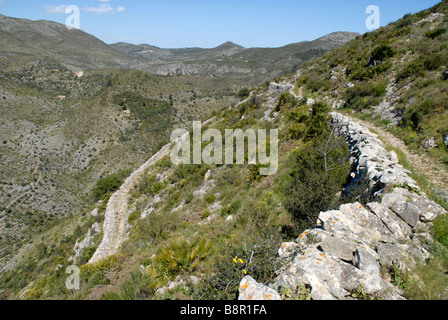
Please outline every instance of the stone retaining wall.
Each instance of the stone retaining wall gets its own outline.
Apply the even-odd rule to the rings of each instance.
[[[337,113],[331,113],[338,134],[345,136],[349,144],[352,159],[354,183],[362,179],[367,179],[372,192],[381,200],[370,203],[366,206],[356,203],[342,205],[339,209],[320,213],[315,229],[305,231],[296,241],[282,244],[279,250],[279,258],[285,263],[275,282],[267,286],[259,284],[249,276],[243,279],[240,285],[240,300],[281,299],[282,292],[295,292],[304,286],[309,289],[313,300],[336,300],[355,299],[360,292],[387,300],[404,299],[402,291],[391,283],[389,272],[393,266],[403,269],[412,269],[418,261],[427,259],[430,255],[424,247],[433,241],[430,235],[428,224],[435,220],[438,215],[447,213],[444,209],[434,202],[427,199],[413,179],[408,176],[409,172],[401,166],[395,153],[386,151],[378,137],[352,119]]]

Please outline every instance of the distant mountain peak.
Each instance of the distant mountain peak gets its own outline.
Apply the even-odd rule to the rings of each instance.
[[[231,41],[228,41],[224,43],[217,47],[218,48],[235,48],[244,49],[244,47],[240,45],[236,44],[235,43]]]
[[[343,42],[344,43],[360,35],[360,34],[355,32],[351,32],[337,31],[324,36],[316,40],[331,41]]]

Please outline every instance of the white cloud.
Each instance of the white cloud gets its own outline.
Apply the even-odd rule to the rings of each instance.
[[[110,4],[104,3],[102,4],[101,4],[97,7],[87,7],[80,9],[86,13],[94,13],[99,15],[110,14],[120,13],[126,11],[126,8],[122,6],[118,6],[115,10]],[[106,2],[103,0],[99,0],[97,1]]]
[[[52,14],[66,14],[66,8],[69,6],[63,4],[58,6],[48,5],[45,8],[45,10],[46,12]]]
[[[111,6],[108,4],[102,4],[98,6],[100,7],[88,7],[82,8],[83,11],[87,13],[93,13],[101,15],[106,14],[111,14],[115,13],[115,9]]]
[[[109,4],[110,0],[94,0],[100,2],[104,2],[96,7],[90,6],[92,7],[85,7],[80,10],[86,13],[92,13],[100,15],[113,14],[125,12],[126,8],[123,6],[118,6],[115,8]],[[68,5],[62,4],[57,6],[49,5],[45,6],[45,11],[50,14],[66,14],[66,9]],[[0,0],[0,6],[2,3],[6,0]]]

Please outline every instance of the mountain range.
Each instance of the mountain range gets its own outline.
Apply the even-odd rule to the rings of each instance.
[[[174,49],[163,49],[146,44],[136,45],[125,43],[119,43],[108,45],[95,37],[80,30],[69,30],[63,25],[49,21],[33,21],[7,17],[0,15],[0,45],[1,63],[4,69],[16,68],[15,66],[39,60],[50,60],[72,71],[88,70],[104,68],[118,68],[135,69],[161,75],[193,75],[213,77],[228,75],[253,84],[259,84],[265,80],[284,74],[296,71],[300,63],[337,47],[354,38],[360,34],[348,32],[337,32],[312,41],[306,41],[288,45],[280,48],[256,48],[246,49],[229,41],[213,49],[192,48]]]

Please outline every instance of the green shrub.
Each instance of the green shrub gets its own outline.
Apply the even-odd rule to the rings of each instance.
[[[388,45],[384,44],[382,44],[374,49],[371,54],[372,58],[373,58],[378,61],[382,61],[386,59],[387,58],[393,57],[395,54],[395,50],[394,52],[393,48]]]
[[[414,104],[408,107],[405,112],[403,117],[402,124],[405,127],[410,127],[416,130],[420,130],[422,122],[425,116],[429,114],[434,106],[434,103],[432,99],[429,99],[419,104]]]
[[[426,69],[431,71],[439,69],[441,66],[445,64],[447,60],[445,56],[445,58],[440,54],[430,54],[424,61],[424,65]]]
[[[379,82],[375,83],[367,82],[362,82],[353,87],[347,89],[344,96],[346,100],[345,107],[353,109],[360,111],[364,109],[368,109],[380,102],[379,98],[385,94],[387,90],[387,82]]]
[[[322,75],[314,74],[310,74],[306,79],[306,86],[309,90],[313,92],[326,91],[330,90],[333,86],[334,84],[327,77],[323,77]]]
[[[396,29],[403,29],[401,28],[407,27],[413,24],[413,19],[414,21],[412,14],[408,13],[403,16],[403,18],[396,22],[395,25]]]
[[[129,215],[128,222],[131,223],[139,219],[140,219],[141,215],[141,212],[137,210],[134,211]]]
[[[434,221],[433,230],[434,235],[435,239],[446,247],[448,248],[448,215],[444,215],[440,216]]]
[[[312,144],[304,148],[293,153],[290,157],[288,167],[291,168],[284,187],[285,201],[285,207],[298,221],[304,229],[315,226],[319,212],[336,208],[339,203],[339,199],[335,195],[342,190],[350,171],[350,167],[348,146],[342,138],[336,138],[332,136],[326,135],[325,138],[318,139]]]
[[[229,206],[224,206],[221,210],[221,215],[222,217],[226,217],[231,215],[235,215],[237,213],[241,206],[241,201],[239,200],[235,200],[237,201],[233,201]]]
[[[216,262],[211,276],[202,279],[196,288],[193,297],[199,300],[236,300],[239,295],[239,285],[242,279],[248,274],[260,283],[268,283],[274,280],[277,272],[281,266],[278,257],[278,249],[283,240],[277,229],[278,228],[258,225],[258,230],[251,232],[247,232],[244,240],[235,246],[227,248]]]
[[[282,109],[290,109],[296,107],[298,104],[298,100],[294,97],[288,92],[284,92],[279,96],[277,105],[274,111],[278,112]]]
[[[130,170],[125,170],[115,174],[110,175],[100,179],[97,183],[95,187],[92,192],[94,199],[97,201],[101,200],[107,193],[112,193],[119,189],[122,185],[126,177],[130,174]]]
[[[207,204],[211,204],[215,202],[216,200],[216,198],[214,194],[212,194],[207,196],[206,196],[205,200]]]
[[[250,90],[248,88],[245,88],[241,89],[238,93],[238,97],[243,100],[249,97],[250,95]]]
[[[404,68],[397,76],[397,82],[399,82],[406,79],[410,77],[420,77],[424,76],[425,73],[424,68],[424,63],[422,59],[418,59],[405,66]]]
[[[353,80],[363,81],[375,78],[377,76],[387,71],[391,68],[392,64],[390,61],[387,61],[372,67],[367,67],[363,64],[355,64],[348,67],[346,71],[346,75],[350,77]]]
[[[196,237],[190,240],[185,238],[176,238],[170,241],[167,245],[163,246],[152,260],[152,264],[147,271],[147,273],[150,278],[150,288],[155,289],[167,281],[174,280],[179,273],[186,272],[192,272],[198,266],[200,262],[206,258],[209,253],[212,244],[210,240],[205,237],[203,238]]]
[[[445,33],[446,33],[446,29],[442,28],[438,28],[440,29],[437,29],[430,31],[427,32],[426,35],[429,38],[434,39]]]
[[[165,183],[163,182],[157,181],[156,175],[152,173],[152,175],[146,177],[142,179],[141,180],[138,185],[138,189],[144,194],[153,195],[155,195],[161,191],[165,187]]]

